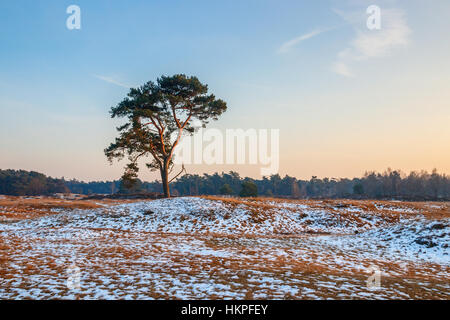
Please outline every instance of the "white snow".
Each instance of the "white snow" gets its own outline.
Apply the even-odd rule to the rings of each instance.
[[[420,284],[423,295],[439,292],[440,296],[449,297],[450,262],[449,257],[450,219],[429,220],[416,210],[399,206],[376,205],[377,209],[408,213],[397,220],[353,206],[345,207],[320,208],[291,202],[268,202],[270,208],[256,214],[247,204],[231,205],[222,201],[191,197],[139,202],[88,210],[58,210],[59,214],[0,224],[0,246],[11,247],[0,278],[0,299],[22,298],[145,299],[173,298],[188,299],[201,299],[216,296],[227,299],[258,298],[325,298],[332,292],[335,298],[401,298],[410,297],[408,286]],[[431,273],[439,283],[420,280],[410,285],[405,281],[398,286],[389,286],[380,291],[372,291],[365,287],[366,276],[361,276],[373,262],[382,266],[395,265],[382,273],[383,277],[399,277],[412,270],[422,279]],[[81,268],[81,290],[67,290],[67,266],[75,264]],[[319,272],[317,268],[335,271],[327,274]],[[313,267],[310,272],[304,270],[309,264]]]

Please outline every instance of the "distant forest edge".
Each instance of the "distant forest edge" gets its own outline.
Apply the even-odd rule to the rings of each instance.
[[[398,170],[389,169],[382,173],[366,172],[362,178],[344,179],[327,178],[321,179],[314,176],[308,181],[288,176],[282,178],[278,174],[258,180],[249,178],[243,178],[236,172],[196,175],[186,174],[171,184],[174,196],[203,195],[254,195],[272,197],[303,198],[337,198],[372,199],[425,200],[450,200],[450,175],[440,174],[435,170],[431,173],[424,171],[405,174]],[[162,184],[158,182],[144,182],[137,180],[131,188],[125,189],[120,180],[115,181],[84,182],[76,180],[55,179],[40,173],[21,170],[0,170],[0,194],[23,196],[49,195],[57,193],[98,194],[131,193],[162,192]],[[247,189],[252,190],[247,194]]]

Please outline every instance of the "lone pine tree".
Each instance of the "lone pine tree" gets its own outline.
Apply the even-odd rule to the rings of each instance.
[[[127,118],[127,123],[117,128],[119,135],[109,147],[105,149],[105,153],[111,164],[114,159],[123,159],[126,155],[130,162],[126,167],[124,176],[133,178],[137,178],[138,167],[137,162],[140,158],[150,157],[152,161],[145,165],[151,170],[159,170],[161,175],[164,197],[170,197],[169,185],[178,175],[169,181],[169,175],[173,169],[173,162],[174,150],[179,143],[183,134],[192,134],[196,131],[191,121],[198,120],[204,126],[211,120],[216,120],[227,108],[226,102],[217,98],[212,94],[208,94],[208,86],[200,82],[196,76],[188,77],[182,73],[172,76],[163,76],[157,79],[156,83],[150,81],[140,87],[130,89],[127,97],[110,111],[112,118]],[[177,139],[170,139],[174,133]]]

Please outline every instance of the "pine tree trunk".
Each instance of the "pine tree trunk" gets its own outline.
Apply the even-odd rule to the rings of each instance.
[[[166,163],[165,163],[163,167],[160,169],[161,173],[162,182],[163,186],[163,191],[165,199],[170,197],[170,193],[168,177],[168,167]]]

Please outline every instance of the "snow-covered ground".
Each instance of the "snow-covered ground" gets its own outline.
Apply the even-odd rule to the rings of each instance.
[[[396,202],[386,203],[323,201],[292,201],[266,200],[262,201],[187,197],[131,203],[85,210],[53,209],[53,214],[31,219],[9,219],[4,217],[0,221],[0,299],[32,298],[37,299],[61,298],[76,299],[145,299],[190,298],[195,299],[218,298],[276,299],[299,298],[303,299],[382,298],[450,298],[450,248],[450,220],[447,206],[432,204],[419,207]],[[368,280],[379,279],[380,287],[374,288],[366,284]],[[441,214],[430,215],[433,210]]]

